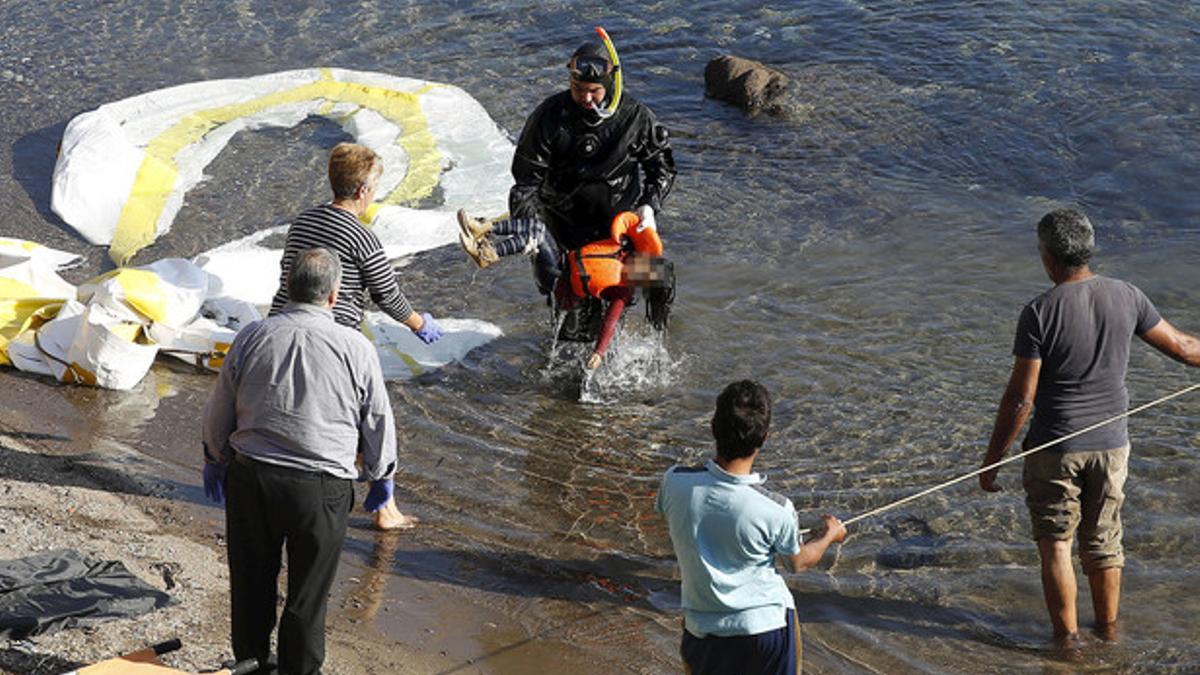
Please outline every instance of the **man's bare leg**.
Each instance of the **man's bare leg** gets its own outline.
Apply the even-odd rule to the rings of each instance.
[[[1055,639],[1060,642],[1066,642],[1077,637],[1076,597],[1077,593],[1076,580],[1071,558],[1071,540],[1058,540],[1045,538],[1037,540],[1038,548],[1041,559],[1041,577],[1045,601],[1053,626]]]
[[[419,521],[418,517],[405,515],[397,508],[394,498],[387,502],[379,510],[374,513],[375,524],[378,529],[383,530],[390,530],[409,529],[416,526]]]
[[[1121,580],[1121,567],[1110,567],[1094,571],[1088,574],[1088,579],[1095,616],[1097,632],[1102,639],[1111,641],[1117,639],[1117,620],[1119,608]]]

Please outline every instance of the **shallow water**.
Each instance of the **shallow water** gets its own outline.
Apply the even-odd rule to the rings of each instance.
[[[976,467],[1007,372],[1013,328],[1021,305],[1048,285],[1037,258],[1032,224],[1053,205],[1080,204],[1098,225],[1099,271],[1139,284],[1174,323],[1195,333],[1200,242],[1200,53],[1195,48],[1200,12],[1191,2],[1065,2],[1031,8],[1025,3],[707,2],[661,1],[624,12],[592,13],[599,6],[567,2],[314,4],[161,2],[0,5],[0,164],[0,196],[9,207],[0,232],[87,255],[73,282],[105,268],[105,253],[74,236],[49,209],[50,174],[61,129],[73,115],[111,100],[194,80],[330,65],[455,83],[479,99],[501,126],[515,134],[534,104],[563,85],[562,61],[597,23],[610,30],[626,66],[628,92],[649,104],[672,132],[680,178],[659,223],[679,275],[679,292],[667,341],[659,346],[635,307],[612,360],[592,382],[581,383],[577,354],[564,347],[550,364],[549,316],[520,261],[477,273],[450,247],[418,256],[403,272],[410,298],[436,314],[492,320],[506,335],[450,367],[391,388],[405,447],[404,499],[445,534],[465,561],[510,573],[501,615],[526,617],[524,598],[562,599],[577,585],[639,616],[638,630],[620,630],[620,621],[583,623],[612,635],[594,649],[616,667],[656,672],[673,664],[676,595],[664,526],[652,513],[652,496],[663,468],[709,454],[708,421],[717,391],[736,377],[760,378],[776,396],[775,431],[761,461],[773,487],[792,497],[807,523],[823,511],[850,516]],[[1006,493],[985,497],[968,482],[863,523],[823,569],[792,578],[807,631],[806,663],[817,670],[983,672],[1088,669],[1195,671],[1200,665],[1196,634],[1200,441],[1195,394],[1132,419],[1134,450],[1126,510],[1126,636],[1117,646],[1091,645],[1082,664],[1062,665],[1051,652],[1016,468],[1002,470]],[[336,125],[314,120],[293,129],[243,133],[208,167],[209,180],[191,192],[171,231],[135,260],[192,255],[287,219],[324,196],[324,151],[343,137]],[[104,433],[188,464],[195,449],[179,447],[180,424],[200,412],[208,378],[158,366],[134,393],[82,392],[71,396]],[[703,96],[703,64],[725,51],[760,59],[789,73],[794,84],[787,118],[752,118]],[[1129,380],[1132,400],[1142,402],[1184,387],[1195,375],[1137,346]],[[1084,592],[1080,618],[1091,620]]]

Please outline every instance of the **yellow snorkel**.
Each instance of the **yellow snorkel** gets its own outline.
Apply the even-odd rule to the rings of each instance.
[[[609,104],[605,109],[596,111],[602,119],[612,116],[617,110],[620,102],[623,86],[623,75],[620,66],[619,58],[612,41],[607,33],[603,28],[598,26],[594,29],[601,38],[610,58],[614,71],[614,89]]]

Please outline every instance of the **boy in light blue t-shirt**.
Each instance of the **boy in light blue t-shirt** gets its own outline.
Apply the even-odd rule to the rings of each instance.
[[[666,517],[682,577],[681,592],[684,620],[681,653],[691,675],[762,675],[800,672],[799,631],[793,596],[775,567],[775,557],[781,558],[794,572],[816,565],[831,544],[845,540],[847,530],[836,517],[824,515],[825,530],[820,537],[801,545],[795,510],[790,499],[761,487],[766,478],[751,470],[768,433],[772,411],[768,390],[756,382],[745,380],[730,384],[719,396],[711,427],[717,446],[716,456],[701,467],[671,467],[663,477],[655,508]]]

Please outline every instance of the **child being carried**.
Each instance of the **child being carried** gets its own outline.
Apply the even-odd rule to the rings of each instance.
[[[563,330],[559,335],[565,339],[596,342],[592,352],[585,367],[592,371],[601,364],[626,308],[635,302],[634,288],[642,288],[645,297],[647,318],[657,331],[665,329],[674,297],[675,278],[672,263],[663,257],[663,244],[654,227],[644,227],[635,212],[623,212],[614,217],[609,238],[589,243],[560,257],[559,264],[562,271],[555,285],[553,294],[556,312],[570,312],[580,324]],[[459,238],[462,248],[480,268],[488,267],[502,257],[534,253],[545,234],[545,226],[536,219],[492,219],[472,218],[463,209],[457,214],[461,232]],[[601,302],[608,304],[602,315],[597,310]]]

